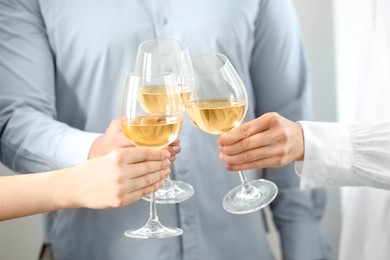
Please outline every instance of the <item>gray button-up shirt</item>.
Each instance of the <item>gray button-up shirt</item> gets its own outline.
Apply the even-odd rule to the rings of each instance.
[[[138,44],[143,41],[154,38],[176,38],[187,42],[192,56],[213,52],[221,52],[228,56],[245,83],[249,98],[249,108],[246,121],[269,111],[275,111],[293,120],[307,119],[310,114],[308,75],[298,27],[292,4],[289,0],[80,0],[0,0],[0,112],[1,158],[5,164],[19,172],[40,171],[69,166],[86,159],[91,143],[98,133],[102,133],[112,119],[117,117],[121,90],[126,73],[132,71]],[[196,191],[194,198],[179,204],[158,206],[158,215],[165,225],[182,227],[184,236],[157,240],[140,240],[124,238],[125,229],[142,227],[148,216],[149,204],[142,200],[120,209],[95,210],[85,209],[68,209],[50,213],[46,222],[46,237],[53,247],[56,258],[74,260],[117,260],[128,259],[201,260],[273,259],[266,237],[266,227],[261,211],[245,215],[228,214],[222,207],[222,198],[230,189],[239,184],[238,175],[224,171],[224,165],[218,158],[217,136],[207,134],[196,128],[186,119],[181,132],[182,151],[177,160],[178,169],[173,177],[192,184]],[[330,259],[329,247],[320,225],[324,203],[323,193],[319,191],[300,192],[298,179],[291,165],[283,168],[248,171],[248,178],[258,178],[263,176],[276,182],[279,188],[279,194],[271,206],[275,223],[279,230],[285,259]]]

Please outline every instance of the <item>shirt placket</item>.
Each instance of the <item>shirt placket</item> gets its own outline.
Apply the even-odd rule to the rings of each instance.
[[[173,14],[172,5],[170,0],[165,1],[153,0],[152,3],[152,9],[154,24],[156,38],[165,39],[172,38],[173,34],[172,25],[172,20],[171,18]]]
[[[198,260],[199,252],[199,246],[197,232],[197,221],[198,221],[196,209],[196,203],[194,198],[190,198],[189,200],[176,204],[180,226],[183,229],[184,233],[181,237],[183,255],[180,260]],[[173,19],[175,12],[180,12],[180,10],[174,10],[173,0],[160,1],[162,0],[152,0],[150,6],[153,19],[155,37],[159,39],[171,39],[175,38],[175,34],[174,27],[180,25],[174,24],[174,19]],[[176,162],[175,166],[177,166],[174,173],[172,173],[172,177],[177,179],[186,181],[190,183],[192,179],[188,175],[190,169],[186,169],[186,167]],[[185,153],[179,155],[185,157]],[[189,136],[185,136],[185,138],[190,138]],[[185,134],[183,133],[183,139]]]

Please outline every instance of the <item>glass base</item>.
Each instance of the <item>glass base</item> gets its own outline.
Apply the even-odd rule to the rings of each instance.
[[[163,185],[160,189],[155,192],[155,197],[157,205],[158,204],[170,204],[179,203],[184,201],[187,200],[194,195],[195,191],[193,187],[189,184],[181,181],[175,180],[170,180],[171,185]],[[150,195],[143,198],[143,199],[147,201],[150,201],[151,197]]]
[[[250,187],[249,192],[245,191],[242,185],[236,187],[230,191],[226,194],[223,200],[223,206],[225,210],[231,213],[236,214],[245,214],[253,212],[259,210],[263,208],[273,201],[276,196],[278,192],[278,187],[272,182],[264,179],[260,179],[249,182]]]
[[[170,238],[171,237],[179,236],[183,234],[183,230],[178,228],[164,227],[159,221],[155,221],[151,220],[143,227],[138,229],[132,230],[126,230],[124,233],[125,236],[130,238],[145,239]]]

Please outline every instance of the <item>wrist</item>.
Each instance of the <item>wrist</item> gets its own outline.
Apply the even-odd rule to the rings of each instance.
[[[297,149],[298,153],[297,156],[296,161],[303,161],[304,159],[305,145],[304,138],[304,134],[303,129],[300,123],[298,122],[296,122],[297,129],[296,130],[297,135],[298,139],[297,144],[298,142]]]
[[[102,134],[101,136],[97,137],[92,143],[90,147],[90,149],[88,155],[88,159],[90,159],[101,156],[103,153],[100,148],[100,147],[104,147],[104,142],[103,138],[104,138]]]
[[[70,167],[72,168],[68,168],[50,172],[51,176],[50,175],[51,181],[48,183],[54,183],[51,185],[52,189],[52,202],[54,206],[58,209],[67,208],[74,208],[78,206],[75,199],[77,189],[74,182],[72,182],[73,177],[74,173],[74,167]]]

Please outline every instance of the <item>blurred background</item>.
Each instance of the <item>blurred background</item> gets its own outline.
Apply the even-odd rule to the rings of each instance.
[[[293,0],[298,16],[309,59],[312,79],[314,112],[316,121],[337,121],[343,111],[338,108],[338,97],[343,95],[347,90],[335,87],[344,79],[337,77],[340,66],[339,57],[341,48],[337,37],[343,21],[341,20],[342,16],[338,16],[337,1],[329,0]],[[35,216],[0,222],[0,260],[35,260],[38,256],[42,239],[42,215]],[[328,193],[328,201],[326,215],[323,221],[328,233],[333,247],[334,259],[337,259],[340,227],[341,225],[341,216],[340,189],[336,188],[327,189]],[[276,260],[281,260],[279,249],[279,244],[278,235],[273,228],[270,230],[269,239],[274,251]],[[10,171],[0,164],[0,175],[12,174]],[[266,208],[267,216],[271,217],[269,212]]]

